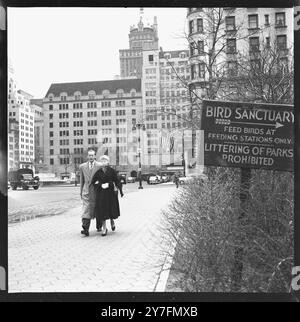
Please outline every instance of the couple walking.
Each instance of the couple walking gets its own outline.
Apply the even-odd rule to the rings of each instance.
[[[122,198],[123,196],[122,185],[115,170],[109,166],[109,157],[105,155],[101,156],[98,163],[95,159],[95,150],[88,150],[88,162],[81,164],[79,169],[80,171],[80,194],[83,206],[82,221],[82,234],[89,237],[90,220],[96,218],[96,227],[98,232],[102,231],[102,236],[106,236],[108,231],[106,221],[110,219],[111,225],[111,229],[115,231],[115,224],[114,220],[120,216],[120,211],[118,197],[118,189],[120,192]]]

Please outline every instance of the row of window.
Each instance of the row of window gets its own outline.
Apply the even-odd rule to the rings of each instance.
[[[199,55],[204,54],[204,42],[202,41],[198,41],[197,44],[194,42],[190,44],[191,57],[192,56],[197,54]],[[259,37],[249,37],[249,51],[252,52],[258,52],[260,49],[260,42]],[[237,52],[236,43],[236,39],[234,38],[228,38],[230,39],[226,39],[226,53],[230,54],[234,54]],[[276,42],[278,49],[283,50],[287,49],[287,36],[285,35],[278,35],[276,38]],[[266,37],[265,43],[266,47],[270,47],[270,37]],[[194,79],[193,77],[192,75],[192,79]]]
[[[199,18],[195,20],[191,20],[189,23],[189,33],[192,34],[196,32],[203,33],[204,29],[203,28],[203,18]],[[248,15],[248,28],[251,29],[258,29],[259,27],[259,19],[258,14],[250,14],[252,15]],[[286,25],[286,19],[285,12],[281,12],[279,13],[275,13],[275,27],[285,27]],[[231,31],[236,30],[235,17],[233,16],[228,16],[226,17],[225,18],[225,23],[226,29],[227,31]],[[266,27],[270,24],[269,15],[270,14],[265,14],[264,17],[264,23]]]
[[[59,110],[69,110],[69,103],[65,103],[63,104],[59,104]],[[88,102],[87,104],[87,108],[97,108],[97,102]],[[102,102],[101,103],[101,107],[111,107],[111,101],[104,101]],[[83,104],[81,103],[73,103],[73,109],[79,109],[83,108]],[[125,101],[115,101],[115,106],[125,106]],[[55,108],[54,107],[51,103],[49,106],[49,110],[51,111]],[[136,100],[131,100],[131,105],[135,106],[136,104]],[[31,119],[34,119],[32,118],[34,117],[30,116]],[[28,115],[25,116],[26,117],[28,118]],[[24,115],[21,116],[23,116],[25,115],[22,113],[20,113]]]
[[[33,134],[26,133],[22,131],[21,130],[20,135],[23,136],[29,137],[33,138]]]
[[[189,73],[189,68],[181,67],[176,67],[173,69],[174,68],[161,69],[161,75],[170,75],[176,73],[182,73],[186,72]],[[184,64],[186,65],[189,63],[187,62]]]
[[[26,149],[29,150],[27,149],[33,150],[33,146],[32,146],[21,144],[21,149]]]
[[[88,95],[88,96],[90,100],[94,100],[96,96],[96,95],[95,91],[90,91]],[[108,98],[110,94],[110,91],[108,90],[104,90],[102,93],[103,98]],[[118,97],[123,97],[124,93],[125,92],[121,89],[120,89],[116,91]],[[63,94],[60,95],[60,100],[63,101],[67,101],[68,98],[67,95]],[[77,95],[75,92],[74,96],[75,100],[80,100],[81,98],[81,94],[77,93]],[[136,91],[134,90],[133,89],[130,93],[131,97],[135,97],[136,95]],[[48,96],[49,100],[52,101],[53,101],[54,95],[50,93]]]

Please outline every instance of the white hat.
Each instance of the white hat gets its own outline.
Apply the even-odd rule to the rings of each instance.
[[[99,160],[101,161],[102,160],[106,160],[108,163],[110,160],[109,156],[105,155],[102,155]]]

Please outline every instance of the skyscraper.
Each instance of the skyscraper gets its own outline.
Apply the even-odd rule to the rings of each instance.
[[[143,50],[158,49],[158,40],[157,19],[155,16],[153,25],[148,24],[144,25],[142,14],[141,14],[139,23],[130,27],[129,40],[129,49],[120,49],[119,53],[120,61],[120,72],[121,78],[126,78],[131,77],[142,78],[142,60],[143,62],[142,54]]]

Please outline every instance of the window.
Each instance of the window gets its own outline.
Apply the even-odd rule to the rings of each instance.
[[[103,90],[102,94],[103,96],[103,98],[108,98],[110,94],[109,90]]]
[[[189,31],[191,35],[194,31],[194,22],[192,19],[189,23]]]
[[[229,62],[228,63],[228,76],[231,77],[233,76],[237,76],[237,62],[233,61]]]
[[[105,102],[101,102],[101,107],[111,107],[111,102],[109,101],[103,101]]]
[[[281,35],[277,36],[277,46],[279,50],[283,50],[287,49],[287,39],[286,35]]]
[[[50,137],[53,137],[53,131],[50,131],[49,134]]]
[[[88,96],[90,100],[91,100],[95,99],[96,92],[94,90],[90,90],[88,93]]]
[[[87,104],[87,108],[96,108],[97,107],[97,103],[95,102],[88,102]]]
[[[54,165],[54,159],[50,158],[50,165]]]
[[[50,155],[53,155],[54,153],[54,149],[50,149]]]
[[[269,48],[270,48],[270,37],[266,37],[266,47]]]
[[[205,63],[200,63],[198,64],[199,72],[199,77],[201,78],[205,78]]]
[[[204,41],[200,41],[200,39],[197,43],[198,54],[203,54],[204,52]]]
[[[231,54],[236,53],[236,39],[227,39],[227,53]]]
[[[258,27],[258,15],[249,15],[248,18],[249,25],[249,29],[257,29]]]
[[[136,115],[136,110],[134,108],[132,111],[132,115]]]
[[[196,65],[191,65],[191,78],[194,79],[196,78]]]
[[[282,13],[276,13],[275,18],[275,23],[276,27],[281,27],[285,26],[285,14],[284,12]]]
[[[148,55],[148,60],[149,62],[153,62],[154,58],[153,59],[153,55]]]
[[[49,105],[49,110],[53,111],[51,110],[53,110],[53,105]]]
[[[123,97],[123,93],[124,93],[122,89],[118,90],[117,91],[117,96],[118,98],[122,98]]]
[[[116,106],[118,107],[125,106],[125,101],[116,101]]]
[[[132,100],[131,103],[132,106],[135,106],[136,105],[136,101],[134,100]]]
[[[233,16],[229,17],[226,17],[226,30],[228,31],[235,30],[235,17]]]
[[[53,128],[53,123],[51,123],[53,122],[49,123],[49,128]]]
[[[268,26],[269,24],[269,15],[265,15],[265,25]]]
[[[87,124],[89,126],[97,126],[97,120],[90,120],[92,121],[88,121]]]
[[[201,32],[202,34],[203,30],[203,19],[202,18],[198,18],[197,21],[197,32]]]
[[[193,42],[191,43],[190,44],[190,54],[192,57],[195,53],[195,43]]]
[[[250,52],[255,52],[259,51],[259,37],[251,37],[249,38]]]
[[[87,117],[97,117],[97,111],[93,111],[91,112],[87,112]]]
[[[82,118],[83,116],[83,112],[73,112],[73,118]]]

